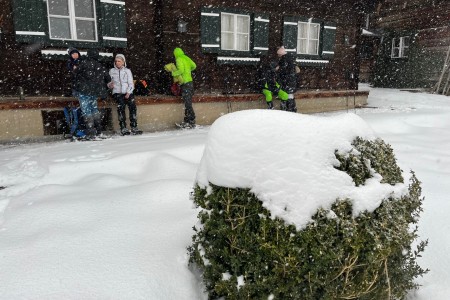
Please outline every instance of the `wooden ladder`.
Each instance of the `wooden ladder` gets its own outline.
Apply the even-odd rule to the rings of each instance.
[[[438,81],[434,87],[432,91],[432,93],[445,95],[449,95],[450,89],[450,46],[449,46],[441,73]],[[441,85],[443,84],[443,80],[445,76],[446,72],[447,73],[447,77],[445,81],[445,83],[441,90]]]

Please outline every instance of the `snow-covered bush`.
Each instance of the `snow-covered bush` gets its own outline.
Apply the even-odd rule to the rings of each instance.
[[[422,203],[420,183],[412,171],[408,186],[404,185],[401,171],[397,164],[391,147],[379,139],[367,140],[359,137],[354,139],[350,145],[335,148],[333,166],[334,170],[352,178],[354,188],[380,189],[387,186],[406,186],[402,193],[392,192],[381,198],[373,209],[362,208],[363,199],[356,201],[350,197],[336,197],[330,205],[319,205],[305,224],[292,222],[286,215],[296,208],[278,199],[285,206],[284,211],[267,204],[266,194],[257,187],[232,187],[211,182],[229,182],[218,177],[216,171],[219,153],[223,153],[223,139],[210,138],[209,142],[202,161],[193,197],[194,202],[201,209],[192,244],[189,248],[190,262],[201,270],[206,289],[210,298],[243,299],[402,299],[409,290],[418,287],[413,279],[426,273],[416,262],[427,242],[418,242],[414,248],[413,243],[417,237],[417,223]],[[308,123],[339,131],[334,124],[323,126],[322,121],[311,117],[302,116]],[[232,134],[236,119],[223,123],[222,127]],[[242,165],[246,158],[238,150],[236,156]],[[317,174],[305,174],[313,177],[328,178]],[[227,162],[224,173],[232,170]],[[211,129],[210,134],[224,131]],[[339,135],[329,134],[339,141]],[[365,191],[364,195],[379,194]],[[251,128],[249,134],[258,135]],[[290,201],[306,201],[302,199],[290,199]],[[299,184],[298,189],[309,189]],[[273,187],[282,191],[283,186]],[[291,161],[290,167],[297,165]],[[325,189],[316,193],[326,193]],[[258,115],[252,120],[261,119]]]

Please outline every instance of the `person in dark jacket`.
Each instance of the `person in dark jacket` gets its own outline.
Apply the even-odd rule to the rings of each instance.
[[[262,63],[258,70],[258,83],[259,87],[264,95],[269,109],[274,109],[273,103],[272,98],[273,100],[273,94],[277,95],[281,102],[281,107],[286,107],[286,102],[288,99],[288,94],[282,90],[280,84],[276,80],[276,75],[277,77],[276,70],[277,64],[275,61],[269,62],[271,63],[265,62]]]
[[[74,72],[78,66],[81,60],[81,55],[79,51],[75,48],[69,48],[68,50],[69,58],[67,61],[67,69],[69,72],[71,79],[71,87],[72,95],[73,97],[77,97],[77,92],[75,89],[75,76]]]
[[[97,98],[107,98],[108,89],[107,85],[112,81],[107,69],[99,62],[99,51],[96,49],[89,49],[87,52],[87,57],[83,59],[75,70],[75,88],[78,93],[78,97],[83,116],[85,120],[88,139],[101,134],[101,116],[98,109]]]
[[[277,50],[277,54],[279,58],[278,73],[278,81],[280,84],[282,89],[288,93],[288,101],[287,99],[285,110],[292,112],[297,112],[297,109],[294,94],[297,88],[297,82],[295,66],[295,57],[287,52],[283,46],[282,46]],[[284,107],[281,108],[284,109]]]

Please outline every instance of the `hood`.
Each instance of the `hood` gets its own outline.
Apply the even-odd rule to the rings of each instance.
[[[70,59],[72,59],[71,54],[74,53],[78,53],[79,57],[81,57],[81,55],[78,49],[72,47],[67,50],[70,57]]]
[[[122,54],[118,54],[114,57],[117,59],[118,58],[122,59],[124,63],[124,67],[125,67],[127,66],[125,56]],[[115,65],[114,63],[114,67],[116,67]]]
[[[175,58],[179,57],[183,55],[184,55],[184,53],[182,49],[177,47],[178,48],[175,48],[173,53],[174,53]]]
[[[97,60],[99,59],[99,50],[97,49],[88,49],[87,52],[87,57],[92,59]]]

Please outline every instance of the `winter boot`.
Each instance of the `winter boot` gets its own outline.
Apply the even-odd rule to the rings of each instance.
[[[86,139],[93,139],[97,133],[95,128],[94,117],[91,115],[87,116],[85,116],[86,132]]]
[[[288,99],[287,104],[287,111],[292,112],[297,112],[296,102],[295,99]]]
[[[143,131],[138,129],[137,127],[132,127],[131,130],[131,134],[134,135],[139,135],[143,133]]]
[[[185,129],[191,129],[196,127],[195,123],[183,122],[179,124],[175,124],[180,128]]]
[[[122,136],[129,135],[130,135],[130,131],[125,127],[122,127],[120,131],[120,132]]]
[[[268,109],[274,109],[273,102],[271,101],[272,102],[268,102],[267,101]]]
[[[286,111],[287,109],[287,101],[281,101],[280,104],[280,110]]]
[[[101,119],[101,114],[99,113],[95,114],[94,113],[93,119],[94,117],[94,124],[96,131],[96,135],[99,136],[103,133],[101,133],[102,129]]]

